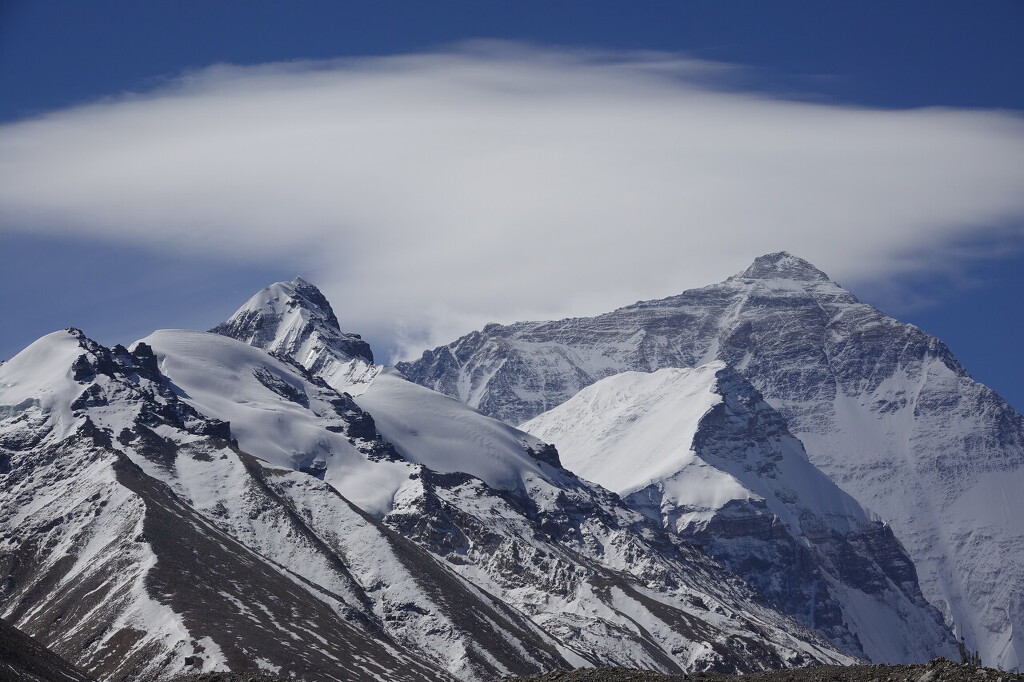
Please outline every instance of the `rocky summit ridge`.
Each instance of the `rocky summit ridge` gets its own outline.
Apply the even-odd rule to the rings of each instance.
[[[129,346],[105,347],[75,328],[46,335],[0,367],[0,615],[99,680],[167,679],[185,673],[254,670],[306,680],[488,680],[560,669],[624,666],[677,674],[740,672],[857,662],[857,656],[921,660],[950,647],[949,631],[924,600],[898,524],[881,524],[855,492],[838,490],[843,466],[832,466],[814,429],[820,420],[846,437],[874,432],[845,401],[852,381],[864,409],[904,428],[934,408],[931,381],[963,389],[942,405],[960,411],[955,434],[939,421],[923,423],[955,444],[974,443],[960,402],[972,389],[944,347],[878,315],[809,264],[788,254],[771,254],[727,282],[660,301],[636,304],[599,318],[490,327],[423,356],[448,396],[377,364],[360,336],[344,331],[324,294],[302,278],[267,286],[212,332],[159,331]],[[625,446],[664,463],[627,488],[577,475],[587,468],[567,439],[564,454],[545,439],[457,400],[467,386],[478,408],[543,413],[557,425],[589,424],[598,457]],[[961,471],[960,494],[977,494],[995,471],[1015,482],[1012,430],[1007,438],[983,440],[975,462],[957,463],[958,450],[932,452],[929,464]],[[998,524],[968,538],[988,562],[1011,555],[1015,546]],[[589,385],[597,394],[612,385],[615,405],[557,419],[556,405],[587,404]],[[690,496],[685,484],[697,470],[715,500]],[[890,332],[911,340],[898,348],[899,381],[893,379]],[[661,404],[690,417],[683,423],[646,408]],[[888,459],[857,471],[906,472]],[[884,653],[869,639],[894,633],[905,628]],[[948,602],[942,607],[959,634],[970,634]],[[998,403],[973,403],[987,419],[1000,418]],[[990,518],[979,512],[965,516],[963,528]],[[940,364],[914,366],[914,352]]]
[[[372,350],[359,334],[342,332],[337,316],[320,289],[298,276],[289,282],[277,282],[256,293],[226,321],[209,330],[292,360],[341,389],[362,385],[372,378],[375,366]]]
[[[831,281],[828,275],[807,261],[785,251],[781,251],[757,257],[750,266],[730,279],[788,280],[811,282],[826,282]]]

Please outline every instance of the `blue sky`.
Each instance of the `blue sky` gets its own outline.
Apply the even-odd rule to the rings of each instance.
[[[9,357],[41,334],[73,324],[104,343],[129,342],[158,327],[212,327],[260,286],[299,274],[322,284],[347,329],[367,334],[382,359],[473,328],[482,321],[592,313],[724,278],[763,251],[785,249],[807,257],[869,302],[944,339],[975,376],[1024,408],[1024,375],[1017,353],[1023,328],[1024,234],[1018,178],[1024,178],[1021,138],[1024,7],[1018,2],[616,2],[12,2],[0,3],[0,174],[10,191],[0,195],[0,284],[5,292],[0,357]],[[289,122],[312,132],[298,140],[290,134]],[[237,131],[237,146],[224,146],[225,131]]]

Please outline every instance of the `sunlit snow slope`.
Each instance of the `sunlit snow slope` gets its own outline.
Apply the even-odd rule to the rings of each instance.
[[[0,368],[0,615],[86,671],[104,680],[162,679],[193,670],[267,669],[312,680],[451,680],[446,670],[495,673],[533,659],[548,664],[561,660],[542,636],[495,666],[485,636],[467,638],[474,623],[450,616],[479,600],[479,628],[504,621],[527,633],[535,630],[521,616],[504,608],[500,618],[488,601],[420,550],[365,515],[317,478],[288,469],[276,469],[235,447],[225,422],[204,416],[179,398],[180,392],[160,371],[150,346],[104,348],[74,329],[45,336]],[[441,635],[440,641],[407,636],[418,627]],[[373,568],[383,557],[388,563],[385,581],[374,577]],[[415,594],[418,607],[411,618],[405,606]],[[388,618],[397,598],[401,620]],[[420,557],[418,562],[396,560],[401,553]]]
[[[888,530],[809,462],[799,441],[788,432],[782,419],[747,382],[720,361],[694,369],[664,369],[651,373],[626,372],[598,381],[561,405],[525,423],[523,428],[555,444],[568,468],[620,494],[627,503],[689,539],[756,586],[804,624],[818,629],[839,645],[874,662],[921,661],[937,654],[952,656],[957,650],[937,611],[924,602],[910,561]]]

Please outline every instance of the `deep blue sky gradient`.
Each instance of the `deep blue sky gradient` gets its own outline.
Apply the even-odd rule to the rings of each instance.
[[[390,2],[219,0],[0,0],[0,123],[128,91],[145,91],[184,71],[222,62],[243,64],[422,51],[473,38],[524,40],[544,45],[678,51],[693,57],[745,66],[742,86],[809,100],[889,108],[936,106],[1005,109],[1024,112],[1024,4],[1018,0],[970,2],[920,2],[606,1],[602,0]],[[298,274],[288,262],[241,265],[217,259],[187,258],[130,247],[12,233],[0,207],[1,358],[8,358],[43,333],[74,324],[104,343],[127,343],[160,327],[207,328],[267,283]],[[861,298],[944,339],[976,378],[995,388],[1019,409],[1024,408],[1024,367],[1018,356],[1024,332],[1024,254],[1010,249],[1002,259],[981,263],[969,273],[974,283],[966,287],[943,275],[912,282],[917,294],[933,303],[905,309],[879,292],[856,291]]]

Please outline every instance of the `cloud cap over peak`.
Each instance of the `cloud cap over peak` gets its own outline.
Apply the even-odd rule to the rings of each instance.
[[[787,100],[736,88],[735,68],[666,54],[565,51],[512,44],[475,43],[428,54],[241,67],[222,64],[187,74],[152,92],[113,98],[0,127],[0,229],[82,235],[244,259],[287,259],[320,283],[352,330],[376,335],[405,333],[413,345],[441,341],[486,321],[596,313],[632,300],[655,298],[720,279],[784,243],[846,283],[948,264],[954,245],[978,235],[996,237],[1024,213],[1024,121],[1010,113],[940,109],[884,110]]]

